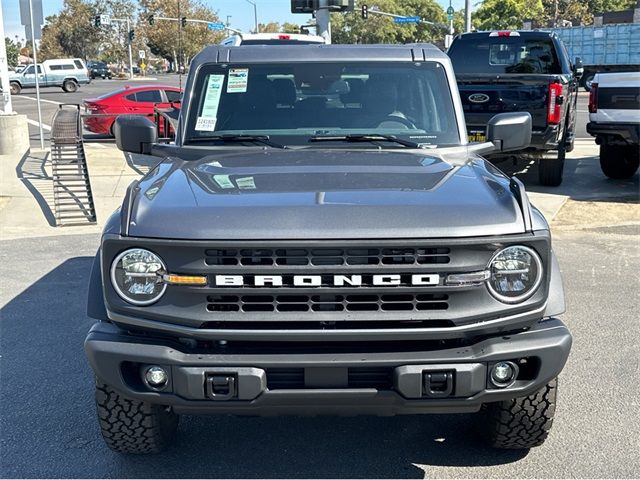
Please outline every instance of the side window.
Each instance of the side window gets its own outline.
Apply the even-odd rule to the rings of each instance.
[[[165,93],[167,97],[167,101],[170,102],[181,102],[182,94],[179,92],[174,91],[170,90],[165,90]]]
[[[31,65],[24,70],[24,74],[34,74],[34,67],[35,66]]]
[[[39,64],[37,67],[37,70],[38,74],[42,74],[42,68]]]
[[[136,102],[154,102],[158,103],[162,102],[161,94],[159,90],[149,90],[145,91],[141,91],[136,93]]]
[[[63,66],[61,65],[52,65],[48,68],[53,71],[62,70]]]
[[[74,70],[74,66],[70,64],[64,64],[63,66],[62,64],[62,69],[65,70]]]
[[[84,66],[83,66],[81,61],[79,60],[74,60],[74,62],[75,66],[79,69],[84,69]]]
[[[137,94],[133,93],[126,96],[125,97],[127,100],[135,102],[136,101],[136,95]]]

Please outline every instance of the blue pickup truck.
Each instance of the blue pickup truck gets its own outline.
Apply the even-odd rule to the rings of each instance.
[[[53,87],[60,87],[66,92],[76,92],[81,84],[87,84],[91,81],[87,67],[82,59],[74,58],[76,59],[64,59],[46,60],[37,66],[38,83],[40,88]],[[12,95],[17,95],[25,88],[35,88],[36,84],[36,66],[32,64],[19,72],[14,72],[9,74],[10,90]]]

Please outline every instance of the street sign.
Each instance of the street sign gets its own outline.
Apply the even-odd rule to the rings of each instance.
[[[447,17],[448,15],[448,20],[451,21],[453,20],[454,16],[453,14],[448,14]]]
[[[102,14],[104,15],[100,15],[100,22],[102,26],[108,26],[111,24],[111,20],[110,15],[108,15]]]
[[[421,21],[421,17],[419,16],[414,16],[410,17],[395,17],[394,20],[395,23],[403,24],[408,23],[420,23]]]
[[[211,22],[207,24],[208,30],[224,30],[225,28],[225,24],[223,23],[217,23]]]
[[[453,15],[455,12],[453,7],[451,6],[450,5],[447,9],[446,13],[449,15]]]
[[[145,59],[146,54],[145,50],[139,50],[139,58],[141,59]]]
[[[32,12],[34,23],[34,27],[44,24],[43,13],[42,0],[31,0]],[[25,26],[30,26],[29,0],[20,0],[20,6],[21,24]],[[30,38],[30,32],[29,34],[26,38]]]

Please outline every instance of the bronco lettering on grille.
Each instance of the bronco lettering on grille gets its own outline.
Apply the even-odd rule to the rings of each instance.
[[[398,286],[403,285],[403,276],[399,274],[364,275],[332,275],[328,276],[316,275],[293,275],[289,276],[275,275],[256,275],[252,276],[234,275],[215,275],[215,285],[219,287],[318,287],[326,286],[331,287],[349,286],[353,287],[370,286]],[[405,284],[413,286],[433,286],[440,284],[440,274],[412,274],[407,277]]]

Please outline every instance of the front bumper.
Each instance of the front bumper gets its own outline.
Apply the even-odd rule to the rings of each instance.
[[[477,411],[483,403],[524,396],[536,391],[558,375],[566,362],[572,342],[571,334],[561,320],[551,319],[537,324],[528,331],[512,335],[488,338],[467,346],[423,351],[390,351],[343,353],[345,349],[299,353],[300,349],[287,353],[268,351],[264,353],[234,351],[210,353],[186,353],[174,342],[130,335],[111,323],[99,322],[93,326],[85,342],[85,350],[96,376],[126,396],[156,404],[171,405],[176,413],[199,414],[280,415],[328,414],[335,415],[383,415],[429,413],[456,413]],[[520,363],[523,358],[528,366],[511,386],[499,390],[488,382],[488,370],[496,361],[509,360]],[[170,380],[161,391],[154,391],[143,382],[141,373],[148,365],[159,365],[169,372]],[[364,379],[373,372],[389,372],[389,385],[385,387],[366,386],[366,381],[355,388],[351,383],[351,371],[365,373]],[[211,380],[220,377],[233,379],[233,395],[212,395]],[[293,371],[302,372],[302,385],[283,386],[272,381],[275,375]],[[433,390],[426,382],[430,374],[439,375],[448,375],[447,388]]]

